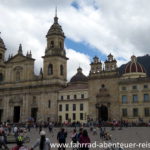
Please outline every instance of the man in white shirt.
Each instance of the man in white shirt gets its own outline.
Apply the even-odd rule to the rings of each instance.
[[[31,150],[32,150],[38,146],[39,146],[39,150],[50,150],[50,142],[49,138],[46,138],[46,134],[45,131],[41,131],[40,134],[41,138],[40,136],[40,139],[37,139],[36,143],[32,146]]]

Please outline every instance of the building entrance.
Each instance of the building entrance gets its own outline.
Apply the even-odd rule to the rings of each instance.
[[[107,121],[108,119],[108,108],[106,106],[102,105],[103,106],[99,107],[99,112],[98,117],[99,115],[99,121]]]
[[[38,108],[31,108],[31,116],[34,120],[36,123],[37,117]]]
[[[0,109],[0,122],[2,122],[3,111],[4,110]]]
[[[14,109],[13,122],[18,123],[20,119],[20,106],[15,106]]]

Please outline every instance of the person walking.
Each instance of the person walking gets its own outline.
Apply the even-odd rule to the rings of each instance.
[[[42,123],[40,123],[39,128],[39,134],[42,130],[42,126],[43,128]]]
[[[65,150],[65,146],[67,135],[67,131],[66,133],[64,128],[62,128],[61,131],[59,131],[57,135],[57,139],[60,145],[58,149],[59,150]]]
[[[5,150],[9,150],[9,149],[6,144],[5,136],[6,136],[3,128],[1,126],[0,131],[0,149],[5,148]]]
[[[81,128],[80,127],[79,132],[77,136],[79,142],[80,136],[81,136],[83,132],[83,128]]]
[[[33,150],[37,147],[39,147],[39,150],[50,150],[51,149],[50,145],[50,141],[49,138],[46,138],[46,132],[45,131],[41,131],[40,134],[40,139],[37,139],[36,143],[31,147],[31,150]]]
[[[74,129],[72,134],[71,137],[73,143],[75,147],[74,147],[73,146],[73,150],[76,150],[77,148],[77,144],[76,146],[75,145],[75,143],[76,145],[78,140],[78,135],[76,131],[76,129]]]
[[[89,137],[88,134],[87,130],[83,130],[82,136],[81,134],[79,141],[80,145],[80,150],[89,150],[89,146],[90,142],[91,142]]]

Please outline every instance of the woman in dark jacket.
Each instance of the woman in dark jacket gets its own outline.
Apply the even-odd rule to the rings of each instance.
[[[80,145],[80,150],[89,150],[90,138],[89,138],[87,130],[83,130],[82,136],[81,134],[79,141]]]

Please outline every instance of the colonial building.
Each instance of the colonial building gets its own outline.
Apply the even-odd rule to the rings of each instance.
[[[6,61],[5,58],[6,47],[2,38],[0,38],[0,121],[4,121],[9,120],[13,122],[17,122],[26,121],[30,118],[32,118],[36,121],[49,120],[53,121],[66,122],[66,121],[70,122],[79,121],[84,123],[90,120],[98,121],[117,120],[123,119],[125,120],[134,121],[143,120],[147,122],[150,120],[150,60],[150,56],[138,57],[132,56],[130,62],[119,67],[117,67],[117,62],[113,55],[109,53],[107,60],[102,64],[98,57],[94,57],[91,63],[91,68],[88,76],[86,76],[82,73],[82,69],[79,67],[76,74],[67,82],[67,59],[64,45],[65,35],[60,25],[59,25],[57,16],[54,17],[54,22],[48,31],[46,36],[47,42],[45,53],[43,57],[43,66],[40,71],[39,75],[35,75],[34,70],[34,63],[35,59],[31,58],[33,53],[29,52],[24,56],[22,45],[20,43],[17,55],[11,56]]]
[[[86,123],[88,119],[89,110],[88,101],[88,78],[82,73],[82,69],[79,67],[77,70],[77,71],[76,75],[73,76],[67,86],[67,87],[59,91],[58,104],[58,117],[60,122],[67,122],[65,121],[73,122],[77,122]]]
[[[57,105],[58,91],[63,88],[66,84],[67,74],[67,60],[66,53],[64,47],[64,42],[65,36],[61,27],[58,23],[58,19],[55,15],[53,24],[50,28],[46,36],[47,42],[45,53],[43,57],[43,69],[41,69],[39,76],[34,74],[34,60],[32,56],[31,52],[24,55],[22,45],[19,46],[18,53],[14,56],[9,57],[5,62],[4,57],[6,49],[5,45],[2,39],[0,37],[0,81],[1,79],[0,88],[0,118],[2,122],[8,120],[16,122],[29,120],[27,119],[31,117],[35,120],[46,120],[57,121]]]

